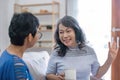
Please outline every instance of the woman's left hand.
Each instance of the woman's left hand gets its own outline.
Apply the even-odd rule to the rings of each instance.
[[[112,60],[113,61],[116,57],[118,53],[119,47],[117,47],[117,45],[115,41],[112,43],[109,42],[108,45],[109,43],[109,49],[108,58]]]

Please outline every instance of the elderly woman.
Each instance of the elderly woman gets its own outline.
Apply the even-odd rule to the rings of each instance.
[[[67,69],[72,68],[76,69],[76,80],[90,80],[90,75],[92,72],[92,78],[97,79],[101,79],[101,78],[107,71],[111,64],[114,60],[115,59],[118,52],[118,48],[116,48],[116,44],[114,41],[113,44],[109,43],[108,59],[107,59],[105,63],[101,66],[100,65],[96,56],[94,49],[89,46],[88,47],[85,43],[85,36],[82,31],[78,23],[73,17],[69,16],[66,16],[59,20],[56,30],[55,35],[55,40],[57,45],[53,52],[52,51],[51,57],[48,64],[47,72],[47,76],[46,76],[48,80],[64,80],[65,78],[64,70]]]

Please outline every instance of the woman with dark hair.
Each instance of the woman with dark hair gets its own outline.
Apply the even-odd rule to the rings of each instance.
[[[47,76],[46,76],[48,80],[64,80],[65,78],[64,70],[67,69],[72,68],[76,69],[76,80],[88,80],[90,79],[90,75],[92,72],[92,78],[97,79],[97,80],[102,78],[102,77],[107,71],[111,64],[114,60],[116,57],[118,50],[118,48],[116,48],[116,44],[114,41],[111,45],[109,42],[109,47],[108,58],[104,64],[105,65],[101,66],[100,65],[96,56],[96,54],[92,48],[86,45],[85,36],[77,21],[72,17],[70,16],[66,16],[59,20],[56,30],[55,34],[55,38],[54,36],[57,45],[56,46],[54,50],[51,55],[51,57],[48,64],[47,72]]]
[[[38,20],[33,14],[26,12],[24,13],[15,13],[13,17],[12,18],[9,28],[9,35],[11,44],[4,50],[0,58],[0,80],[33,80],[33,78],[32,78],[27,66],[23,60],[22,59],[23,53],[24,55],[25,50],[33,46],[38,39],[39,37],[40,39],[41,35],[38,30],[39,25],[40,25]]]

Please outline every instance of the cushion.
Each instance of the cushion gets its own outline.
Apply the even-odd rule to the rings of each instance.
[[[25,61],[28,67],[30,72],[35,80],[45,80],[45,76],[48,62],[49,58],[49,55],[47,51],[42,51],[38,52],[25,52],[23,56],[23,60]]]

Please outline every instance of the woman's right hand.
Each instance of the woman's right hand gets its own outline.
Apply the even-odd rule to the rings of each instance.
[[[56,75],[58,76],[60,80],[65,80],[65,74],[63,73]]]
[[[56,74],[58,75],[52,74],[48,74],[46,75],[47,79],[48,80],[65,80],[64,75],[64,73],[60,74]]]

